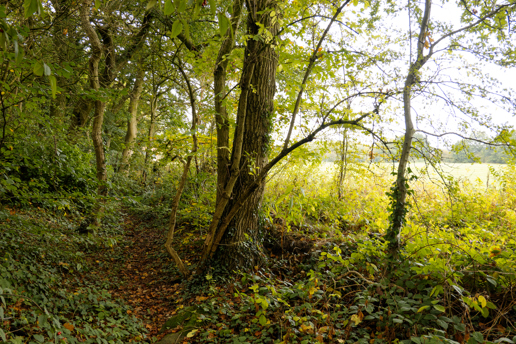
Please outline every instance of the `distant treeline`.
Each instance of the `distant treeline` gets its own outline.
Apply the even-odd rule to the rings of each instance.
[[[443,162],[454,163],[487,163],[506,164],[511,156],[505,149],[478,142],[462,140],[454,144],[450,150],[438,150],[430,146],[425,137],[416,137],[413,143],[416,153],[412,155],[415,161],[422,161],[426,158],[422,155],[428,156],[440,154]],[[349,148],[347,152],[347,158],[348,162],[380,162],[396,160],[402,147],[396,142],[388,143],[389,149],[384,146],[375,145],[373,149],[369,146],[359,144]],[[337,145],[337,149],[326,154],[323,160],[329,162],[334,162],[341,159],[341,153]]]

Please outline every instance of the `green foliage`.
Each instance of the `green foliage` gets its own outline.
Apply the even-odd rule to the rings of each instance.
[[[18,212],[14,209],[4,209],[0,214],[0,316],[3,320],[1,337],[9,343],[24,343],[28,340],[32,343],[50,341],[54,342],[85,343],[126,343],[130,341],[140,341],[145,335],[145,330],[139,321],[129,314],[127,306],[112,297],[106,288],[111,287],[100,280],[92,282],[83,275],[99,268],[98,263],[86,257],[92,251],[104,247],[109,248],[117,243],[115,232],[101,231],[88,237],[78,236],[73,230],[74,224],[66,218],[55,217],[51,214],[40,211]]]

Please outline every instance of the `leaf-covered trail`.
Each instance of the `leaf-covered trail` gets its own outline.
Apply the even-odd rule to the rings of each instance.
[[[148,226],[145,222],[131,218],[127,218],[125,224],[124,238],[121,245],[110,251],[104,252],[101,256],[96,258],[102,269],[98,272],[105,274],[101,278],[116,282],[110,291],[114,296],[123,300],[133,308],[132,313],[144,322],[145,326],[149,332],[147,336],[151,338],[155,336],[161,337],[164,335],[159,333],[161,327],[169,317],[176,313],[175,311],[184,301],[180,290],[181,286],[181,277],[164,248],[165,238],[162,229]],[[182,247],[180,254],[184,257],[186,247]],[[189,249],[190,254],[196,251]],[[190,257],[186,257],[187,263]]]

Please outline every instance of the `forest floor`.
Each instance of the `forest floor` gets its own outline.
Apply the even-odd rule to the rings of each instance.
[[[148,338],[163,337],[164,333],[160,333],[160,329],[167,320],[176,313],[176,309],[184,304],[189,304],[194,300],[185,300],[182,291],[183,286],[181,276],[168,256],[164,246],[165,240],[164,229],[135,218],[129,217],[125,221],[124,237],[121,244],[98,255],[90,255],[90,259],[95,260],[100,267],[99,274],[89,278],[100,278],[112,281],[116,279],[118,287],[109,290],[113,296],[121,299],[131,307],[133,315],[142,320],[148,332]],[[178,249],[187,264],[195,260],[194,242],[182,245]],[[175,242],[184,240],[180,230]]]
[[[90,254],[88,258],[90,265],[99,265],[98,274],[83,276],[87,279],[102,279],[112,286],[109,291],[114,298],[118,298],[133,309],[126,311],[141,320],[148,331],[147,338],[152,342],[161,339],[169,333],[179,331],[182,327],[163,330],[165,323],[183,309],[200,304],[208,299],[207,295],[211,284],[206,281],[205,285],[200,285],[200,293],[191,293],[178,270],[164,247],[165,241],[165,228],[155,224],[162,221],[145,221],[133,216],[127,216],[124,222],[124,236],[119,244],[100,253]],[[187,266],[196,265],[202,245],[202,234],[199,229],[187,223],[178,223],[174,241],[176,250]],[[297,240],[291,235],[285,238],[285,256],[293,257],[295,263],[297,255],[291,255],[288,250],[298,250],[309,251],[313,245],[304,240]],[[230,286],[215,286],[218,295],[230,300],[234,299],[234,289]],[[269,253],[272,258],[278,258],[278,247],[268,246]],[[291,270],[300,273],[299,276],[306,277],[305,273],[292,265]],[[187,342],[190,338],[183,338],[181,342]]]

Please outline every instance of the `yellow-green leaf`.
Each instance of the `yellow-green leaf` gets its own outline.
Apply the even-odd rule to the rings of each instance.
[[[219,31],[222,38],[225,34],[228,28],[229,24],[229,22],[225,15],[221,13],[218,14],[219,26]]]
[[[173,38],[177,36],[181,33],[183,26],[180,20],[176,20],[173,24],[172,30],[171,33],[171,38]]]
[[[441,312],[445,312],[445,310],[446,310],[444,306],[440,305],[434,305],[434,308],[439,311]]]
[[[487,304],[487,301],[484,296],[480,295],[478,298],[478,300],[480,303],[483,309],[484,308],[485,308]]]
[[[56,77],[54,75],[50,75],[49,77],[50,87],[51,85],[52,97],[55,99],[57,91],[57,86]]]
[[[38,61],[37,61],[34,66],[33,69],[33,73],[37,76],[42,76],[44,72],[44,69],[43,64]]]
[[[191,331],[187,334],[187,336],[185,337],[189,338],[193,337],[198,331],[198,329],[195,329]]]
[[[419,313],[425,310],[426,309],[430,308],[430,306],[426,305],[421,307],[420,307],[417,312],[418,313]]]
[[[214,15],[216,14],[216,1],[214,0],[209,0],[209,4],[210,10],[213,16]]]
[[[151,9],[156,5],[157,1],[158,0],[150,0],[147,5],[146,8],[146,10],[150,10]]]
[[[184,12],[186,9],[187,5],[187,1],[185,0],[181,0],[178,7],[178,12]]]
[[[168,16],[174,12],[174,5],[171,0],[165,0],[164,11],[164,15]]]

